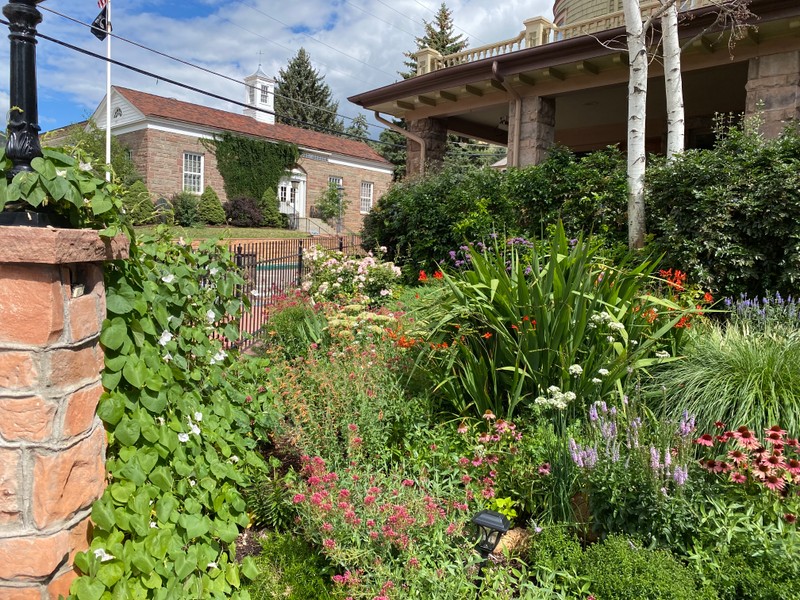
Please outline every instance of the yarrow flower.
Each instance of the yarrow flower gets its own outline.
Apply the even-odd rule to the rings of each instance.
[[[578,376],[582,374],[583,372],[583,368],[578,364],[573,364],[568,368],[568,372],[572,375],[574,376]]]

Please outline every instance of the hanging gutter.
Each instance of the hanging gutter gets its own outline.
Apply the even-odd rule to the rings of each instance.
[[[420,175],[424,175],[426,159],[426,148],[424,140],[419,136],[416,135],[383,118],[378,111],[374,111],[374,116],[376,120],[390,128],[390,129],[419,144],[421,149],[420,154]]]
[[[499,69],[498,61],[494,61],[492,65],[492,74],[494,79],[500,83],[514,100],[515,104],[515,114],[512,138],[512,160],[508,167],[519,167],[519,155],[521,128],[521,117],[522,101],[518,92],[514,90],[512,85],[506,82]]]

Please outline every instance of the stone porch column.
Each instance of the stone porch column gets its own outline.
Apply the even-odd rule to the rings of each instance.
[[[520,153],[519,167],[537,164],[543,161],[549,148],[553,146],[555,137],[555,98],[531,96],[522,98],[521,136],[519,145]],[[513,137],[516,120],[515,111],[515,102],[510,102],[509,107],[509,148]],[[511,156],[508,164],[512,164]]]
[[[425,140],[426,154],[426,168],[429,166],[436,167],[442,164],[446,150],[447,134],[447,128],[441,120],[432,117],[409,122],[408,130]],[[422,171],[420,145],[409,139],[407,143],[407,155],[406,172],[408,176],[419,175]]]
[[[26,227],[0,227],[0,598],[7,600],[40,600],[67,596],[75,574],[71,565],[76,552],[88,549],[91,503],[101,495],[105,486],[106,434],[94,411],[102,390],[100,377],[104,356],[99,345],[99,331],[106,312],[102,261],[127,257],[127,240],[102,241],[95,231]]]
[[[788,121],[800,118],[800,50],[750,58],[747,86],[746,115],[750,116],[760,112],[763,119],[761,132],[768,137],[777,137]]]

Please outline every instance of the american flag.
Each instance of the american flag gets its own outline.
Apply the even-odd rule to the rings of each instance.
[[[103,9],[106,5],[108,1],[109,0],[98,0],[97,3],[97,5],[99,9]]]

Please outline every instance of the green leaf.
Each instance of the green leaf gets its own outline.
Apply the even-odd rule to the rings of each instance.
[[[97,413],[100,418],[108,425],[116,425],[124,415],[125,409],[124,401],[119,395],[113,394],[101,397]]]
[[[178,522],[186,531],[188,538],[196,538],[208,532],[208,525],[205,519],[200,516],[192,514],[183,514],[179,517]]]
[[[241,567],[241,573],[247,578],[251,580],[255,580],[258,576],[260,572],[256,562],[252,556],[248,556],[243,559]]]
[[[97,573],[97,579],[103,583],[109,589],[113,587],[115,583],[121,579],[124,573],[124,570],[122,564],[116,560],[111,562],[101,564]]]
[[[147,389],[141,391],[140,402],[146,409],[155,414],[159,414],[166,408],[167,402],[166,394],[151,394]],[[151,372],[150,377],[154,377]]]
[[[107,588],[99,581],[90,579],[84,576],[74,581],[70,589],[77,600],[99,600]]]
[[[179,555],[175,560],[175,572],[177,577],[182,580],[195,570],[197,566],[197,562],[196,558],[185,555]]]
[[[115,519],[112,504],[109,498],[105,496],[93,503],[91,514],[93,522],[102,529],[107,531],[111,531],[114,525]]]
[[[175,520],[172,518],[178,503],[174,496],[170,492],[162,495],[156,503],[156,515],[159,521],[164,523]]]
[[[124,467],[120,470],[120,474],[136,484],[137,486],[143,484],[146,480],[146,476],[137,459],[133,458],[126,463]]]
[[[102,375],[102,383],[104,388],[111,390],[117,388],[122,377],[122,371],[113,372],[109,371],[104,371]]]
[[[130,355],[123,368],[122,373],[123,377],[133,386],[139,390],[143,387],[148,374],[145,362],[135,355]]]
[[[125,445],[129,446],[133,446],[140,434],[140,426],[138,422],[127,417],[124,417],[117,425],[114,431],[115,438]]]
[[[136,485],[130,481],[116,481],[110,485],[109,484],[108,490],[114,500],[120,504],[125,504],[136,489]]]
[[[169,492],[172,488],[174,481],[171,473],[168,468],[161,466],[153,470],[149,477],[151,482],[159,488],[163,492]]]
[[[159,457],[157,451],[152,448],[143,448],[138,451],[137,457],[141,466],[145,473],[150,473],[158,461]]]
[[[226,569],[226,579],[233,587],[237,588],[240,586],[240,582],[238,566],[234,563],[229,563]]]
[[[109,290],[110,292],[107,298],[107,310],[113,314],[122,315],[130,312],[133,308],[132,303],[126,298]]]
[[[116,350],[120,348],[128,337],[127,332],[127,326],[125,320],[121,317],[116,317],[109,321],[105,322],[100,338],[101,343],[107,348],[112,350]]]
[[[213,534],[220,538],[224,543],[231,543],[239,536],[239,531],[235,524],[225,521],[219,519],[215,519],[214,522]]]
[[[131,562],[142,574],[146,574],[152,571],[155,566],[153,558],[141,550],[138,550],[132,555]]]

